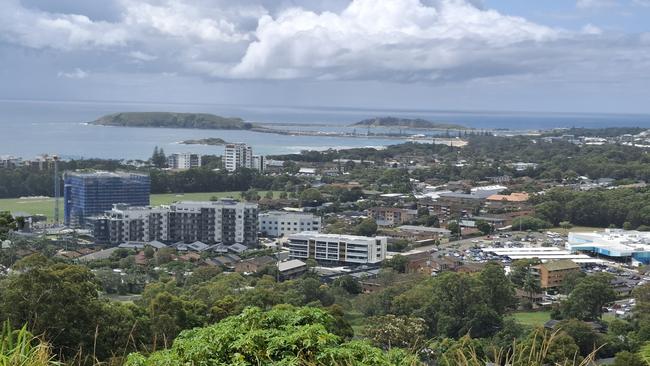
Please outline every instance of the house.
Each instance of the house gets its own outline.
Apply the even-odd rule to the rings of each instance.
[[[228,246],[228,250],[229,250],[237,254],[240,254],[249,249],[248,248],[248,247],[242,244],[237,244],[239,243]]]
[[[408,256],[409,261],[406,266],[406,273],[421,273],[429,275],[439,272],[446,271],[455,271],[462,266],[462,261],[454,257],[448,256],[439,256],[436,254],[427,252],[423,253],[416,253],[418,254]]]
[[[309,177],[315,177],[317,173],[315,168],[309,168],[303,167],[301,168],[300,168],[297,174],[298,176]]]
[[[529,208],[531,206],[528,202],[530,196],[526,193],[512,193],[508,195],[496,194],[486,197],[485,207],[488,212],[498,213],[507,212],[518,211]]]
[[[190,250],[197,252],[202,252],[210,248],[210,246],[204,243],[199,241],[196,241],[192,243],[187,245],[187,248]]]
[[[566,276],[580,271],[580,266],[571,260],[557,260],[555,261],[550,261],[533,267],[533,268],[539,276],[540,280],[540,285],[542,289],[547,289],[556,288],[561,286]]]
[[[506,219],[499,217],[477,216],[473,216],[469,217],[465,217],[460,220],[460,226],[465,227],[475,228],[479,222],[485,222],[491,225],[496,229],[506,226]]]
[[[268,266],[273,265],[276,261],[275,259],[269,256],[260,256],[262,257],[257,257],[245,259],[235,264],[235,272],[242,273],[255,273]]]
[[[283,280],[292,279],[297,277],[305,273],[308,268],[306,263],[300,260],[294,259],[286,261],[278,263],[278,269],[280,274],[280,278]]]
[[[228,255],[225,255],[206,260],[207,265],[222,266],[227,267],[234,268],[235,263],[241,261],[241,258],[235,255],[231,254],[226,254]]]

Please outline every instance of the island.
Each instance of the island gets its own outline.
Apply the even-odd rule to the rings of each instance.
[[[168,128],[214,129],[233,130],[248,130],[253,129],[254,125],[236,117],[225,117],[204,113],[185,113],[163,112],[120,112],[101,117],[96,120],[88,123],[95,125],[129,127],[145,127]]]
[[[179,142],[182,144],[190,144],[205,145],[209,145],[213,146],[224,145],[228,143],[224,140],[220,138],[216,138],[210,137],[211,138],[195,139],[186,140]]]
[[[366,119],[355,123],[350,126],[355,127],[399,127],[406,128],[429,129],[450,129],[465,130],[470,128],[456,124],[431,122],[423,119],[413,119],[393,117],[382,117]]]

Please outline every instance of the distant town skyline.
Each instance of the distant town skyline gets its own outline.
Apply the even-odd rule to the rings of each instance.
[[[649,0],[560,0],[551,2],[478,0],[247,0],[243,1],[209,0],[7,0],[0,2],[0,100],[72,100],[308,106],[329,106],[442,110],[479,110],[618,113],[650,113],[650,5]]]

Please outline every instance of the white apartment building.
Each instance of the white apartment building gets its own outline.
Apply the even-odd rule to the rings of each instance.
[[[115,205],[113,209],[102,216],[93,219],[94,231],[96,241],[117,244],[129,241],[149,241],[156,240],[166,242],[182,242],[189,243],[200,241],[205,243],[242,244],[251,247],[257,246],[257,238],[258,224],[257,217],[258,211],[257,204],[240,202],[228,199],[218,201],[202,202],[185,201],[173,204],[169,206],[151,207],[127,207],[123,205]]]
[[[273,237],[279,237],[306,231],[320,232],[321,226],[321,218],[312,214],[296,212],[273,211],[265,213],[259,214],[258,218],[259,224],[259,232],[265,235]]]
[[[266,168],[266,157],[259,155],[253,155],[252,147],[249,146],[243,143],[231,143],[225,145],[225,150],[223,158],[225,169],[229,172],[233,172],[238,168],[243,168],[254,169],[263,172]]]
[[[246,144],[242,143],[230,143],[225,145],[224,162],[225,168],[228,172],[232,172],[241,167],[250,169],[254,168],[253,161],[252,148]]]
[[[257,170],[260,172],[264,172],[266,169],[267,164],[266,157],[264,156],[258,155],[254,155],[253,157],[253,161],[252,168]]]
[[[168,167],[171,169],[187,170],[187,169],[199,167],[201,166],[201,155],[192,153],[175,153],[168,156]]]
[[[383,261],[386,257],[387,237],[371,237],[347,235],[329,234],[324,234],[312,232],[303,232],[288,236],[289,242],[290,258],[295,259],[307,259],[312,258],[321,263],[373,264]]]

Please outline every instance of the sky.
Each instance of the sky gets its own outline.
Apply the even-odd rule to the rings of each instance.
[[[443,110],[469,110],[613,113],[650,113],[650,0],[214,0],[0,0],[0,100],[110,101],[295,106],[317,106]]]

